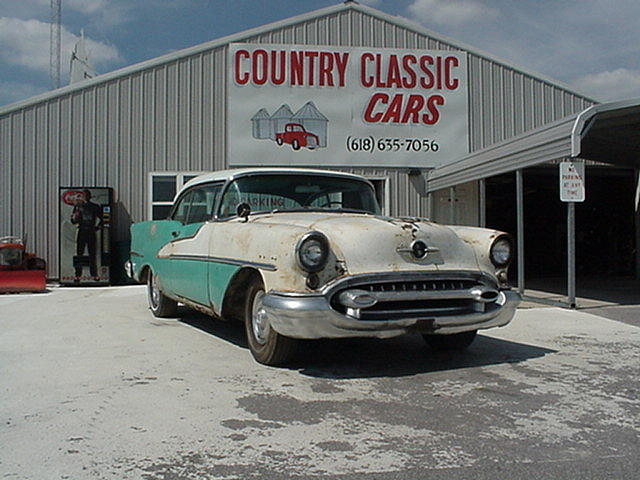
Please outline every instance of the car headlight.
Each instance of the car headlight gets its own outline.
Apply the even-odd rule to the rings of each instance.
[[[506,235],[501,235],[493,243],[490,249],[490,258],[493,264],[497,267],[506,267],[511,261],[513,252],[511,239]]]
[[[300,267],[307,272],[318,272],[324,267],[327,261],[329,250],[329,243],[327,238],[320,232],[310,232],[303,236],[298,243],[296,249],[297,260]]]

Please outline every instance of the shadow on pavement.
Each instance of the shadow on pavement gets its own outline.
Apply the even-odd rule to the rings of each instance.
[[[479,335],[474,342],[466,351],[454,353],[442,353],[431,350],[419,335],[406,335],[390,339],[356,339],[322,340],[305,343],[304,354],[299,356],[293,368],[298,368],[302,374],[313,377],[346,379],[351,378],[394,377],[408,376],[417,374],[509,363],[516,363],[543,356],[557,351],[540,347]]]
[[[247,353],[250,355],[243,326],[241,323],[221,320],[212,318],[212,317],[185,307],[179,307],[178,314],[178,321],[212,335],[240,347],[247,349]]]
[[[301,374],[312,377],[342,379],[355,378],[392,377],[408,376],[423,373],[509,363],[516,363],[543,356],[557,351],[549,349],[510,341],[502,340],[479,334],[468,350],[456,353],[441,353],[431,350],[424,342],[420,335],[408,335],[384,340],[369,338],[330,339],[301,341],[295,359],[283,368],[298,370]],[[208,316],[188,309],[180,310],[179,321],[247,350],[250,356],[243,326],[239,323],[215,320]]]

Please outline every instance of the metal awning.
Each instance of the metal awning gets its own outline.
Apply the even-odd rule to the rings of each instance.
[[[572,131],[572,146],[571,157],[588,159],[611,164],[636,168],[640,166],[640,99],[635,99],[592,106],[578,115]]]
[[[640,167],[640,99],[634,99],[595,105],[581,112],[531,130],[513,138],[472,153],[453,163],[432,170],[429,174],[427,185],[427,193],[464,183],[485,178],[568,157],[581,158],[615,165]]]

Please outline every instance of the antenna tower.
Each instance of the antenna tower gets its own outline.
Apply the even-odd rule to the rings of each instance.
[[[60,77],[61,67],[60,61],[61,57],[61,4],[62,0],[50,0],[51,21],[50,26],[50,75],[52,83],[52,88],[56,89],[61,86],[61,81]]]

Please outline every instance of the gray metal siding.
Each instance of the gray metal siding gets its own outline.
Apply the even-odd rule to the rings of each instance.
[[[116,206],[115,212],[117,240],[127,240],[129,222],[145,219],[148,172],[165,170],[194,171],[226,169],[227,46],[221,45],[92,84],[82,89],[70,91],[0,116],[1,213],[0,234],[28,234],[31,248],[47,258],[51,277],[58,274],[58,187],[74,185],[114,187]],[[469,53],[469,129],[471,150],[475,151],[585,108],[592,102],[542,80],[532,78],[498,62]],[[453,45],[403,25],[393,23],[359,9],[344,9],[337,12],[234,40],[259,43],[369,46],[382,48],[459,49]],[[348,170],[370,176],[384,176],[390,179],[391,214],[428,216],[428,198],[425,192],[423,176],[408,176],[405,170],[372,168]]]

